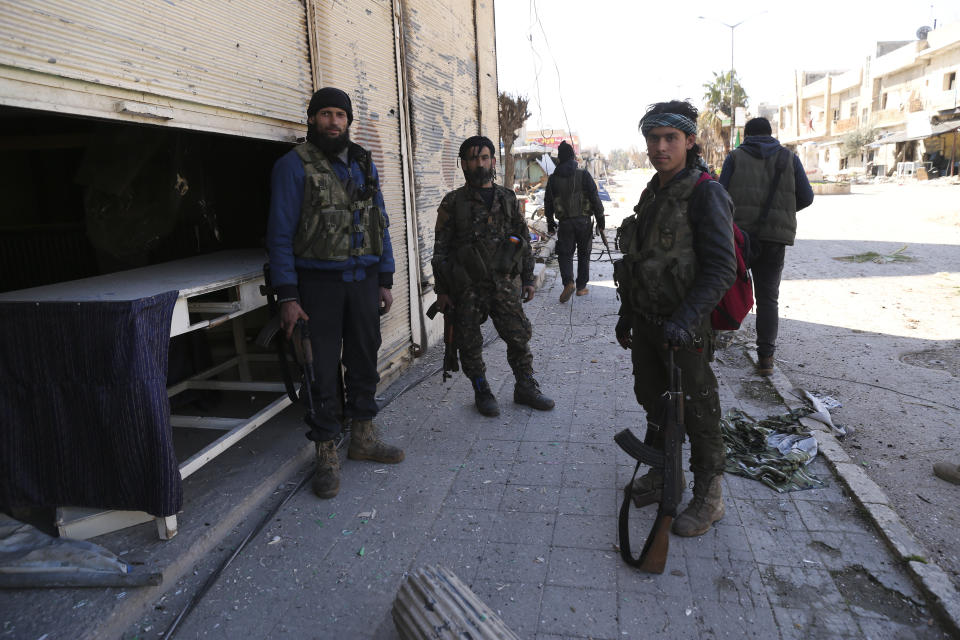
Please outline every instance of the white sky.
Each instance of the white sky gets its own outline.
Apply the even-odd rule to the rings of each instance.
[[[546,127],[569,128],[580,135],[583,147],[598,146],[603,151],[643,144],[636,127],[648,104],[681,97],[701,107],[704,83],[730,67],[730,28],[723,25],[746,21],[734,29],[734,65],[753,110],[761,102],[777,102],[793,83],[793,70],[847,69],[859,66],[867,55],[874,55],[877,40],[912,40],[919,26],[960,22],[960,1],[884,0],[805,0],[797,2],[738,1],[728,8],[722,3],[699,0],[656,2],[649,0],[495,0],[499,90],[527,96],[531,103],[528,130]]]

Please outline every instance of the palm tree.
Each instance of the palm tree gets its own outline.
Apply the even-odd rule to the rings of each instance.
[[[735,71],[713,72],[713,78],[711,82],[702,84],[705,91],[703,98],[707,108],[704,112],[709,112],[719,119],[720,113],[730,117],[732,123],[732,113],[730,97],[731,73],[733,78],[733,88],[736,106],[748,107],[748,97],[740,84]],[[729,152],[729,145],[730,131],[729,127],[724,128],[720,124],[720,136],[723,141],[724,151]]]
[[[705,110],[698,116],[698,129],[697,140],[707,164],[719,169],[725,156],[729,142],[729,136],[724,136],[721,118],[711,110]]]

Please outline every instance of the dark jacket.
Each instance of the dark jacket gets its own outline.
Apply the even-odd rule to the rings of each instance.
[[[693,247],[698,263],[697,275],[680,306],[672,313],[669,319],[692,333],[709,320],[710,314],[736,279],[737,264],[733,236],[733,206],[729,196],[716,182],[710,180],[695,187],[688,202],[687,212],[693,233]],[[660,192],[658,176],[654,176],[641,196],[640,202],[656,206],[656,198]],[[624,299],[619,314],[627,316],[634,314]],[[672,178],[671,183],[686,178],[691,169],[685,169]]]
[[[273,283],[281,299],[294,300],[298,298],[298,269],[321,270],[341,273],[344,281],[363,280],[366,276],[367,268],[378,264],[379,282],[381,286],[391,287],[395,267],[392,248],[388,229],[384,228],[383,250],[381,255],[365,255],[338,262],[301,259],[293,255],[293,240],[300,217],[304,192],[305,174],[303,162],[293,149],[275,163],[271,178],[271,196],[266,243],[271,267]],[[339,156],[330,161],[339,180],[345,184],[351,178],[359,189],[363,188],[365,176],[354,155],[349,155],[349,167]],[[374,200],[386,217],[386,211],[382,193],[379,189]],[[379,182],[377,170],[373,165],[372,172],[373,178]]]
[[[567,177],[572,175],[578,167],[576,159],[570,159],[558,165],[548,180],[544,198],[545,212],[549,228],[556,226],[552,188],[553,176]],[[599,196],[595,181],[587,170],[583,170],[582,188],[583,194],[588,198],[599,229],[604,229],[604,208]]]

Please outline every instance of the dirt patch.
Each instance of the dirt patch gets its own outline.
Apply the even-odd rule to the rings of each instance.
[[[911,599],[898,592],[885,586],[862,566],[856,565],[830,572],[848,605],[878,614],[889,620],[905,625],[924,625],[928,615]]]
[[[740,383],[738,396],[745,397],[767,404],[773,404],[780,403],[781,399],[773,387],[765,380],[745,380]]]
[[[954,377],[960,377],[960,344],[943,349],[933,349],[929,350],[905,353],[900,356],[900,361],[913,366],[924,367],[929,369],[942,370],[948,372]]]

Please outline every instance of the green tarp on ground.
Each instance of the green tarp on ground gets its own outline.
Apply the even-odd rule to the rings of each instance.
[[[758,480],[778,492],[802,490],[823,487],[826,483],[807,471],[805,467],[817,453],[817,444],[813,435],[799,424],[799,419],[811,413],[809,408],[802,408],[777,416],[770,416],[758,421],[740,410],[731,410],[721,420],[721,430],[726,446],[727,458],[725,472]]]

